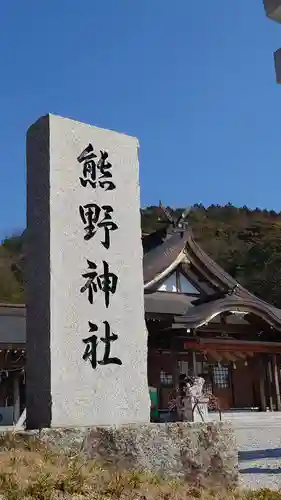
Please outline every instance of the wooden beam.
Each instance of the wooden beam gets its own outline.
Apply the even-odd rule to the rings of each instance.
[[[210,356],[218,362],[221,362],[223,358],[221,354],[220,354],[216,351],[208,350],[206,354]]]
[[[268,389],[269,405],[270,411],[272,411],[274,410],[273,405],[273,390],[272,392],[273,386],[273,379],[271,362],[271,358],[269,357],[267,357],[267,381]]]
[[[244,360],[247,358],[247,354],[243,352],[237,351],[234,352],[234,353],[236,357]]]
[[[267,407],[266,401],[265,390],[265,369],[264,362],[262,357],[260,357],[258,366],[259,378],[260,397],[261,401],[261,409],[262,411],[266,411]]]
[[[197,370],[196,357],[196,353],[194,350],[192,353],[192,358],[193,372],[193,376],[196,376],[194,377],[198,376]]]
[[[254,352],[275,353],[281,353],[281,342],[257,342],[241,341],[237,341],[226,339],[205,339],[199,338],[195,341],[188,341],[184,342],[184,349],[193,348],[200,350],[209,349],[219,351],[219,350],[236,351],[241,351],[253,355]]]
[[[227,351],[223,353],[223,357],[227,360],[231,362],[233,362],[237,361],[237,359],[235,355]]]
[[[247,334],[257,335],[258,331],[259,331],[258,328],[250,325],[235,323],[219,324],[221,323],[208,323],[210,324],[200,327],[197,331],[201,333],[219,333],[224,332],[230,334],[244,335]]]
[[[176,405],[177,419],[179,418],[180,414],[180,401],[179,382],[179,374],[180,376],[179,369],[178,356],[176,351],[173,348],[174,346],[172,345],[172,351],[171,355],[173,360],[173,383],[176,394]]]

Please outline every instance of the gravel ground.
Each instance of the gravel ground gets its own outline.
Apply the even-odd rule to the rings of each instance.
[[[250,489],[262,488],[281,489],[281,414],[264,414],[258,413],[253,416],[247,415],[244,417],[229,419],[234,427],[239,453],[239,464],[241,485]],[[224,420],[229,420],[225,417]]]

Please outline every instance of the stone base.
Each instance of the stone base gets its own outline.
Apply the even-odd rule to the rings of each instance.
[[[99,427],[88,429],[47,429],[37,432],[23,433],[39,439],[57,451],[61,451],[75,453],[79,452],[87,457],[107,466],[116,468],[120,470],[132,470],[145,471],[166,478],[180,478],[195,486],[217,486],[229,488],[237,486],[238,482],[238,456],[233,432],[229,424],[220,423],[179,423],[160,424],[128,425],[117,427]]]

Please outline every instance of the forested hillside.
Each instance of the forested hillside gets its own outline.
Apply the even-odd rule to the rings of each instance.
[[[251,291],[264,299],[281,307],[281,213],[263,210],[250,210],[246,207],[238,208],[230,205],[224,206],[215,205],[205,208],[201,205],[194,206],[188,217],[196,239],[208,254],[214,258],[221,266]],[[25,302],[23,273],[24,269],[24,246],[25,234],[21,236],[6,239],[0,247],[0,302],[7,302],[16,303]],[[159,225],[159,209],[155,207],[148,207],[142,211],[142,223],[143,231],[150,232]],[[179,215],[182,209],[180,208],[175,210]]]

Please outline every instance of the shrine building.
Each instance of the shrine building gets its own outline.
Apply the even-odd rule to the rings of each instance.
[[[222,410],[234,409],[281,410],[280,390],[281,344],[281,310],[256,297],[242,286],[207,255],[194,239],[191,228],[182,221],[175,222],[169,217],[169,223],[153,233],[143,236],[144,259],[143,263],[145,311],[148,334],[148,376],[149,386],[155,388],[160,412],[168,416],[169,402],[179,385],[180,378],[184,375],[191,376],[202,376],[205,380],[205,388],[217,398]]]

